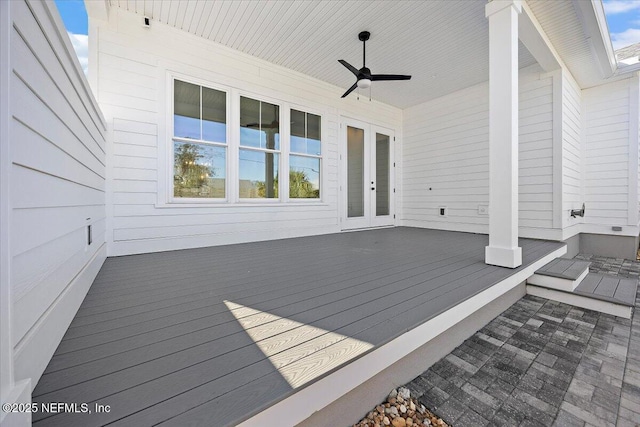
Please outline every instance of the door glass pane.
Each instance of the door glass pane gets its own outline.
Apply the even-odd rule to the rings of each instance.
[[[364,130],[348,126],[347,130],[347,179],[348,183],[347,193],[348,217],[364,217]]]
[[[390,185],[390,167],[389,136],[376,133],[376,154],[375,152],[376,164],[376,216],[384,216],[389,215]]]

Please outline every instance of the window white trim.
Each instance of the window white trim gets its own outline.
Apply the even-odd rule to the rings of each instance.
[[[320,158],[320,196],[318,199],[310,198],[308,199],[298,198],[290,199],[287,187],[287,199],[294,203],[311,205],[317,203],[327,204],[326,197],[328,186],[326,167],[328,157],[327,144],[329,132],[328,115],[324,112],[317,108],[307,106],[295,103],[289,103],[287,107],[288,115],[292,109],[295,110],[319,116],[321,120],[321,140],[320,155],[317,157]],[[287,160],[287,166],[288,168],[289,154],[298,155],[303,155],[305,154],[293,153],[288,153]],[[286,130],[290,133],[290,127]]]
[[[326,198],[327,178],[325,171],[327,154],[326,140],[328,133],[328,125],[327,112],[317,107],[290,102],[247,90],[213,82],[209,79],[186,74],[169,68],[160,67],[160,74],[165,83],[158,91],[159,99],[166,99],[167,105],[158,113],[161,119],[158,131],[158,183],[156,208],[174,208],[244,206],[327,206]],[[178,198],[173,196],[173,141],[178,141],[226,147],[226,154],[225,198]],[[221,91],[226,93],[226,144],[218,142],[186,138],[174,137],[173,120],[174,98],[174,79]],[[279,154],[279,174],[286,173],[286,179],[280,179],[278,185],[279,197],[271,199],[263,198],[239,198],[239,153],[241,149],[275,153]],[[277,105],[279,109],[280,133],[280,150],[273,150],[240,145],[240,100],[242,96],[259,101]],[[291,154],[298,156],[320,159],[320,198],[289,198],[289,158]],[[321,150],[320,155],[290,152],[290,113],[292,109],[319,116],[321,121]]]
[[[288,144],[288,139],[285,143],[282,124],[286,122],[283,119],[283,102],[266,97],[258,96],[242,91],[238,91],[238,108],[237,112],[238,120],[238,132],[240,132],[240,110],[242,97],[260,102],[260,110],[259,119],[261,124],[262,118],[262,103],[266,103],[278,106],[278,116],[280,141],[280,145],[279,149],[270,149],[259,147],[245,146],[241,145],[240,136],[238,133],[237,147],[238,161],[236,164],[236,171],[239,175],[236,179],[236,195],[239,202],[248,204],[261,203],[271,204],[276,203],[280,204],[283,200],[283,180],[279,178],[278,185],[278,197],[270,198],[244,198],[240,197],[240,192],[239,172],[240,168],[239,157],[240,150],[245,150],[268,153],[278,154],[278,172],[282,176],[283,166],[283,147]]]

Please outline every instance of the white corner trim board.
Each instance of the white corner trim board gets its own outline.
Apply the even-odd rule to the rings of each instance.
[[[567,249],[563,246],[548,255],[497,284],[426,322],[336,371],[315,382],[239,424],[239,427],[264,426],[272,424],[272,420],[277,419],[287,425],[296,425],[401,359],[483,307],[525,281],[538,269],[552,260],[565,254]]]

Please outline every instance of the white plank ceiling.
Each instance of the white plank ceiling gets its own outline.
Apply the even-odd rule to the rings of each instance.
[[[484,13],[486,0],[374,1],[340,0],[309,0],[305,1],[259,0],[111,0],[111,5],[139,14],[251,55],[347,89],[355,82],[355,77],[336,60],[344,59],[359,69],[362,65],[362,44],[356,37],[361,30],[371,31],[371,38],[367,44],[367,65],[373,73],[412,74],[412,80],[400,82],[373,82],[372,98],[402,108],[412,106],[470,86],[488,80],[488,23]],[[520,68],[537,62],[520,43]],[[536,12],[545,12],[543,5],[538,5]],[[542,1],[538,3],[566,3]]]

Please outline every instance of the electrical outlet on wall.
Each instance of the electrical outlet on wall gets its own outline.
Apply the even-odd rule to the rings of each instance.
[[[438,215],[442,217],[447,217],[448,211],[447,207],[445,206],[442,206],[438,207]]]
[[[478,205],[478,214],[481,215],[488,215],[489,211],[489,209],[488,205]]]

